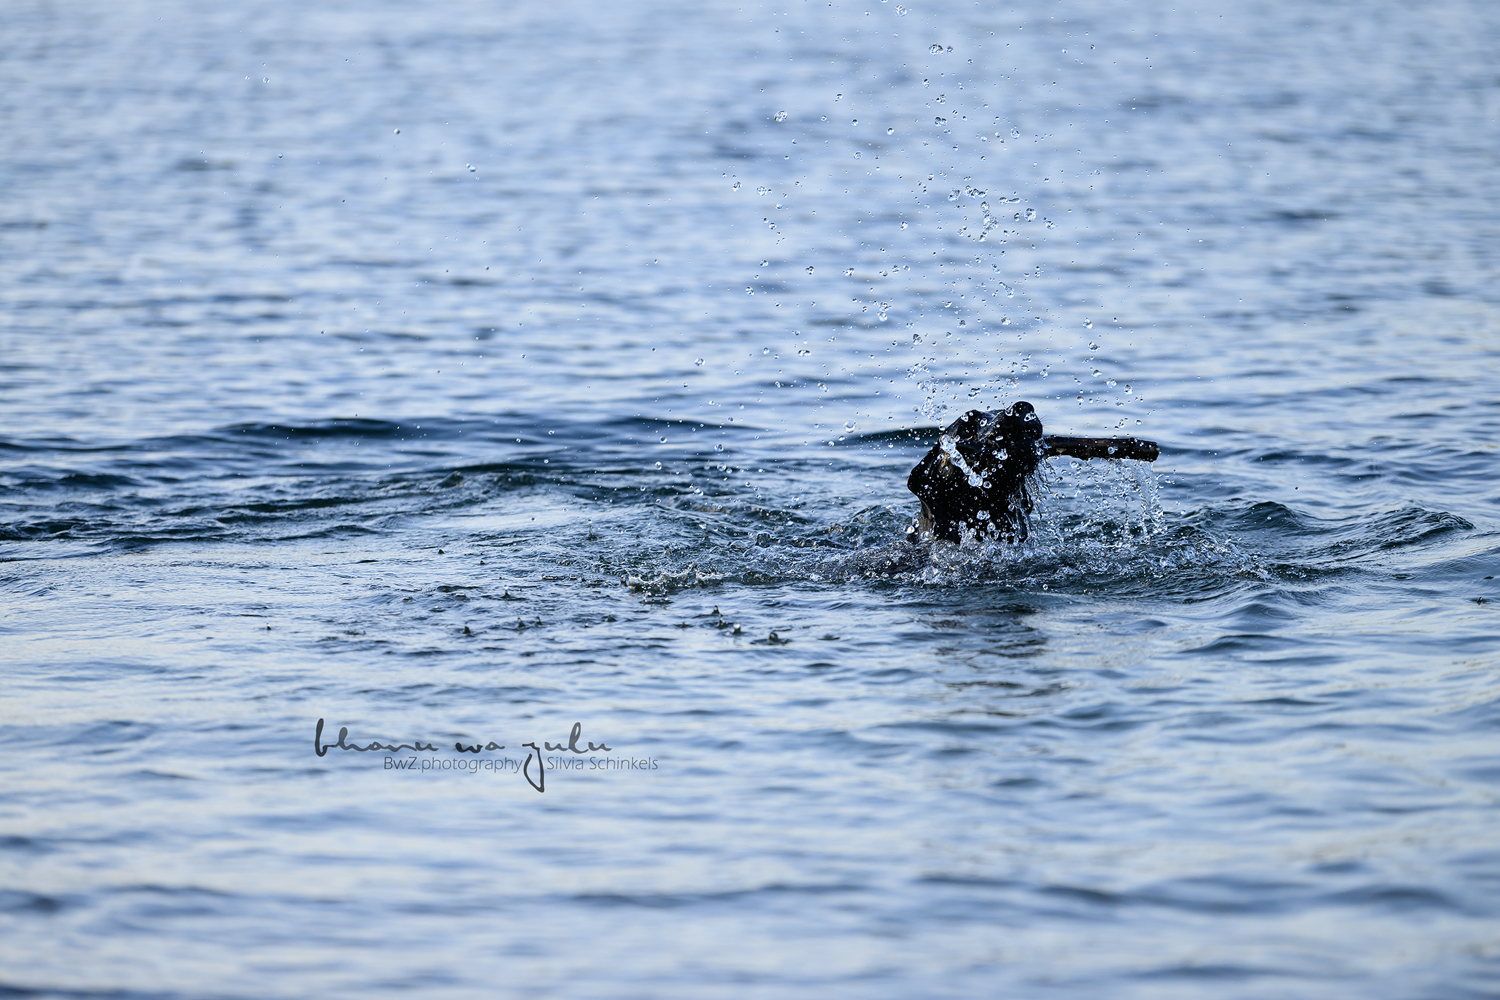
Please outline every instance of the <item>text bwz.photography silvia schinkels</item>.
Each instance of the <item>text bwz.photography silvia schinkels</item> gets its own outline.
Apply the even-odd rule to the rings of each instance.
[[[545,792],[545,774],[546,770],[601,771],[636,770],[657,770],[659,765],[655,758],[596,757],[591,755],[613,753],[611,746],[590,742],[580,745],[583,724],[574,722],[567,743],[537,743],[534,739],[518,745],[529,750],[524,760],[509,757],[478,759],[478,755],[506,749],[505,745],[492,741],[467,743],[455,741],[454,752],[477,757],[445,758],[385,757],[384,769],[421,772],[444,770],[515,772],[521,774],[532,788],[540,793]],[[324,757],[332,749],[359,753],[382,752],[388,755],[408,750],[417,753],[441,753],[438,745],[432,741],[350,743],[348,726],[340,728],[336,743],[323,743],[324,719],[319,717],[315,725],[314,748],[317,757]],[[534,758],[538,774],[533,778],[530,771]],[[543,752],[562,752],[556,756],[543,758]]]

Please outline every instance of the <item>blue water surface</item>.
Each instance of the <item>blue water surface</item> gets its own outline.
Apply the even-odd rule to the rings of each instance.
[[[743,4],[92,3],[13,0],[0,31],[0,604],[0,994],[41,998],[636,997],[1474,998],[1500,996],[1500,718],[1500,8],[1474,0],[1132,6],[1077,0],[1003,8],[941,0]],[[906,475],[951,418],[1022,399],[1053,433],[1145,436],[1162,444],[1156,464],[1048,460],[1028,543],[912,544]],[[324,742],[435,747],[313,752],[320,718]]]

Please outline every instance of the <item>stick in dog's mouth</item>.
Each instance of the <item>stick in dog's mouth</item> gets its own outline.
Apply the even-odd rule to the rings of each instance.
[[[1044,437],[1042,423],[1030,402],[1019,401],[1003,411],[972,410],[941,431],[939,441],[909,474],[908,488],[923,502],[915,533],[958,543],[966,533],[978,538],[993,537],[1005,541],[1023,541],[1028,535],[1028,518],[1033,506],[1028,483],[1043,457],[1060,456],[1154,461],[1160,453],[1155,442],[1132,438]]]

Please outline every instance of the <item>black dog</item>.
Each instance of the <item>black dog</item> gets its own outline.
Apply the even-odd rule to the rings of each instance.
[[[1032,404],[1021,400],[1003,411],[970,411],[941,431],[939,441],[909,474],[908,487],[923,503],[915,533],[954,542],[961,541],[965,534],[1011,542],[1024,541],[1028,536],[1028,516],[1034,506],[1028,487],[1041,459],[1050,455],[1154,461],[1160,452],[1156,443],[1130,438],[1044,438],[1042,424]]]
[[[1040,462],[1043,427],[1032,405],[1023,400],[1002,411],[970,411],[941,431],[940,440],[911,472],[907,487],[923,502],[917,530],[948,541],[959,542],[964,531],[979,537],[994,535],[1006,541],[1022,541],[1028,536],[1027,520],[1033,504],[1026,483]]]

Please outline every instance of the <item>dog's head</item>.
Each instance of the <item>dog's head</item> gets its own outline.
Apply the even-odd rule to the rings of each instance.
[[[989,411],[972,410],[943,430],[942,437],[953,444],[950,450],[941,440],[939,445],[952,461],[951,451],[956,450],[971,469],[990,482],[990,489],[1007,482],[1023,480],[1033,472],[1039,461],[1038,445],[1043,435],[1042,424],[1030,402],[1020,401],[1005,410]]]

